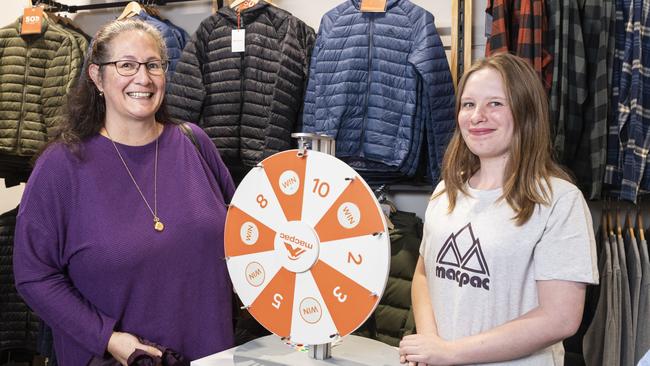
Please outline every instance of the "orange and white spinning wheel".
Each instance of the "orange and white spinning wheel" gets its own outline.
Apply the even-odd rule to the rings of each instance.
[[[238,187],[228,210],[225,231],[225,249],[228,270],[235,289],[241,300],[255,319],[270,331],[281,337],[289,337],[293,343],[322,344],[330,342],[335,335],[346,336],[359,327],[374,310],[384,290],[389,270],[390,246],[385,220],[373,193],[362,178],[350,167],[333,156],[310,150],[300,157],[297,150],[289,150],[269,157],[247,175]]]

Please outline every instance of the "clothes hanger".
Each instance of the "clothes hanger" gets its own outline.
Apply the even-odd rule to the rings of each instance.
[[[643,220],[642,210],[639,208],[637,208],[636,223],[636,229],[639,235],[639,240],[644,241],[645,241],[644,218]]]
[[[42,14],[44,19],[48,20],[49,22],[50,18],[46,10],[46,6],[50,4],[48,3],[43,2],[43,0],[38,0],[34,3],[32,0],[28,0],[29,5],[27,6],[31,8],[41,7],[43,10]]]
[[[45,10],[44,12],[44,16],[48,16],[47,17],[52,23],[57,24],[61,24],[63,23],[62,18],[57,14],[49,10]]]
[[[138,2],[134,1],[130,1],[126,6],[123,11],[117,19],[121,20],[132,17],[138,14],[143,10],[141,6]]]
[[[606,201],[606,209],[607,227],[607,231],[609,235],[610,236],[614,236],[614,229],[612,215],[611,211],[610,202],[608,198]]]
[[[161,19],[162,19],[159,9],[155,6],[156,2],[153,0],[147,0],[143,7],[146,13],[156,18]]]
[[[79,29],[76,24],[74,24],[73,20],[66,15],[62,16],[59,16],[63,22],[63,23],[69,27],[76,28],[74,29]]]
[[[622,237],[622,228],[620,214],[620,209],[618,203],[616,205],[615,217],[616,227],[616,234],[618,238]]]
[[[230,8],[234,9],[239,7],[243,4],[245,3],[249,3],[248,7],[246,8],[251,7],[255,5],[260,1],[258,0],[234,0],[229,4]]]
[[[606,213],[607,207],[603,205],[603,210],[602,212],[600,225],[601,243],[605,243],[604,242],[609,240],[608,237],[608,226]]]
[[[156,18],[161,19],[162,19],[160,12],[157,8],[151,5],[145,5],[144,8],[145,12],[150,15]]]
[[[247,0],[235,0],[230,3],[229,7],[234,9],[234,8],[238,7],[238,6],[246,1]]]
[[[633,210],[629,209],[626,215],[626,229],[629,233],[631,238],[636,241],[636,237],[634,232],[634,228],[631,212]]]

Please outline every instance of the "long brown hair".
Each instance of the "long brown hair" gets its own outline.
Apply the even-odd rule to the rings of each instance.
[[[141,31],[151,36],[159,51],[162,59],[167,59],[167,49],[163,38],[157,29],[141,20],[132,19],[117,20],[106,24],[97,32],[93,38],[90,51],[85,60],[82,72],[78,80],[68,94],[68,98],[65,108],[65,112],[60,124],[56,129],[53,139],[33,158],[33,162],[51,145],[55,143],[64,143],[78,158],[82,158],[81,142],[85,139],[99,133],[105,122],[106,107],[104,98],[99,94],[99,90],[89,76],[88,69],[89,64],[99,64],[110,61],[111,51],[111,43],[119,34],[130,31]],[[167,110],[165,97],[155,115],[157,121],[163,123],[174,123]],[[103,72],[103,67],[100,67],[100,76]]]
[[[504,199],[515,212],[516,225],[522,225],[529,220],[537,204],[550,205],[552,193],[550,178],[555,177],[571,181],[571,177],[553,160],[547,95],[539,77],[529,63],[523,59],[507,53],[501,53],[478,61],[461,78],[456,96],[455,112],[457,117],[460,109],[462,95],[467,81],[474,72],[486,68],[492,68],[502,76],[514,122],[513,136],[509,152],[510,157],[505,167],[503,192],[500,199]],[[432,200],[446,192],[449,201],[448,212],[453,211],[459,192],[468,195],[465,185],[469,179],[480,167],[479,158],[471,152],[461,135],[460,129],[456,128],[444,156],[442,174],[445,184],[445,189],[433,195]]]

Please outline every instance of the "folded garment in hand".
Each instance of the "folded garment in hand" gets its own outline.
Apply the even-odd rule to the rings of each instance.
[[[186,359],[178,352],[169,348],[164,347],[144,339],[138,339],[143,344],[157,348],[162,352],[162,356],[160,357],[152,355],[141,349],[137,349],[128,357],[127,364],[130,366],[190,366],[190,362]],[[87,366],[120,366],[119,362],[109,355],[102,358],[94,357]]]

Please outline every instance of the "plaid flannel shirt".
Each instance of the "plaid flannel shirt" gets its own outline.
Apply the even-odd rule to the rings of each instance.
[[[513,1],[499,0],[489,0],[485,12],[492,15],[492,31],[486,46],[486,56],[502,52],[510,52],[530,61],[534,68],[540,76],[547,92],[550,90],[552,78],[552,55],[545,48],[544,38],[547,30],[547,22],[544,1],[540,0],[517,0]]]
[[[575,176],[578,185],[590,199],[597,199],[601,198],[605,170],[607,150],[607,125],[609,102],[609,79],[611,75],[611,68],[614,49],[613,32],[614,18],[614,0],[586,0],[582,12],[582,32],[584,40],[587,71],[589,76],[586,80],[587,84],[587,97],[583,110],[583,121],[584,125],[574,159],[565,159]]]
[[[614,188],[620,188],[620,183],[622,179],[622,158],[623,154],[622,141],[620,137],[620,129],[618,121],[618,106],[620,90],[621,71],[623,62],[623,54],[626,36],[625,29],[629,16],[629,11],[631,4],[631,0],[615,0],[615,19],[614,38],[615,46],[614,55],[612,63],[612,74],[610,82],[611,89],[608,125],[607,150],[607,159],[604,182],[610,185]]]
[[[512,9],[508,6],[508,2],[501,0],[488,0],[486,11],[486,13],[491,15],[492,19],[491,33],[487,41],[486,48],[486,56],[487,56],[501,52],[508,52],[513,48],[510,40],[514,38],[511,32],[511,15]]]
[[[553,52],[556,56],[553,68],[553,80],[549,103],[551,124],[554,132],[554,151],[557,159],[564,165],[570,165],[575,161],[580,144],[583,128],[583,109],[587,96],[587,67],[581,22],[580,10],[576,0],[553,3],[556,7],[551,15],[554,38]]]
[[[616,120],[618,127],[620,146],[618,150],[618,169],[622,174],[620,184],[620,198],[625,200],[636,201],[640,189],[648,190],[650,186],[650,169],[646,169],[649,163],[650,139],[650,62],[650,4],[646,2],[632,1],[628,18],[625,29],[625,38],[621,61],[622,65],[618,93],[618,119]]]

